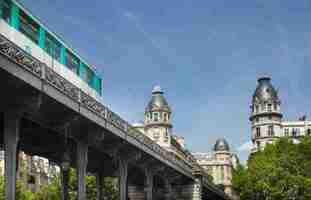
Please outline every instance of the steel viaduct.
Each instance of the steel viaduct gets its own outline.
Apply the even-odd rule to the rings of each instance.
[[[181,196],[188,200],[226,200],[230,198],[224,192],[214,185],[196,162],[186,157],[181,159],[165,150],[102,104],[86,94],[50,68],[20,48],[5,37],[0,34],[0,90],[2,94],[0,98],[0,143],[5,152],[5,200],[15,200],[17,157],[17,151],[23,151],[30,155],[36,155],[44,157],[56,163],[61,166],[62,180],[62,199],[68,199],[68,168],[73,167],[77,169],[78,185],[78,200],[86,200],[86,188],[85,177],[87,173],[97,174],[97,186],[99,191],[102,185],[102,177],[109,176],[119,177],[119,194],[120,200],[128,200],[128,185],[134,185],[141,189],[147,200],[177,200]],[[98,192],[98,200],[102,199],[102,193]]]

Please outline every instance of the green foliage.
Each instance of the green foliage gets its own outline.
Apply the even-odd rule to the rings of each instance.
[[[51,183],[41,186],[40,190],[34,193],[30,190],[26,188],[26,187],[21,181],[17,181],[16,188],[16,199],[19,200],[61,200],[60,178],[55,176]],[[107,177],[104,179],[103,192],[104,199],[114,200],[118,200],[118,186],[117,188],[118,183],[116,178]],[[96,200],[97,193],[96,184],[96,178],[93,176],[86,176],[86,184],[87,200]],[[76,200],[77,196],[77,178],[75,169],[70,169],[69,174],[69,200]],[[4,180],[3,176],[0,176],[0,200],[4,200]]]
[[[254,199],[265,200],[307,200],[311,199],[311,137],[304,137],[299,144],[293,144],[289,139],[284,138],[271,145],[267,145],[264,151],[258,152],[250,157],[247,168],[240,166],[236,169],[233,178],[233,186],[240,195],[241,200],[250,200]]]

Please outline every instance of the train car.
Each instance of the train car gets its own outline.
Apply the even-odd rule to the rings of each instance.
[[[25,7],[15,0],[0,0],[0,33],[24,50],[53,69],[62,76],[81,89],[81,90],[99,101],[102,99],[102,79],[93,67],[89,65],[72,49],[58,36],[41,23],[39,19],[33,16]]]

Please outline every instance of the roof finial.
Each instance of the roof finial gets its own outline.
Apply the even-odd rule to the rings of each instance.
[[[162,94],[163,92],[160,86],[158,85],[154,86],[154,87],[152,91],[152,94],[158,94],[156,93]]]

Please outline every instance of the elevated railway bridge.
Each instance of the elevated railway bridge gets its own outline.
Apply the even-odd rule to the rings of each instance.
[[[63,198],[67,199],[67,167],[73,167],[77,169],[78,180],[78,200],[86,200],[86,192],[85,177],[88,172],[98,175],[98,180],[105,176],[115,176],[119,178],[119,186],[120,200],[128,200],[129,185],[134,185],[141,188],[146,200],[159,199],[177,199],[180,195],[189,200],[224,200],[229,199],[224,193],[209,180],[204,172],[194,161],[187,158],[181,159],[161,147],[95,99],[67,80],[45,64],[29,54],[4,36],[0,34],[0,90],[2,94],[0,100],[0,142],[5,151],[5,188],[6,200],[15,200],[15,194],[17,155],[17,151],[23,151],[28,154],[42,156],[60,165],[62,170],[63,176],[62,186],[63,190]],[[101,181],[98,181],[98,189],[101,188]],[[102,198],[100,193],[98,199]]]

